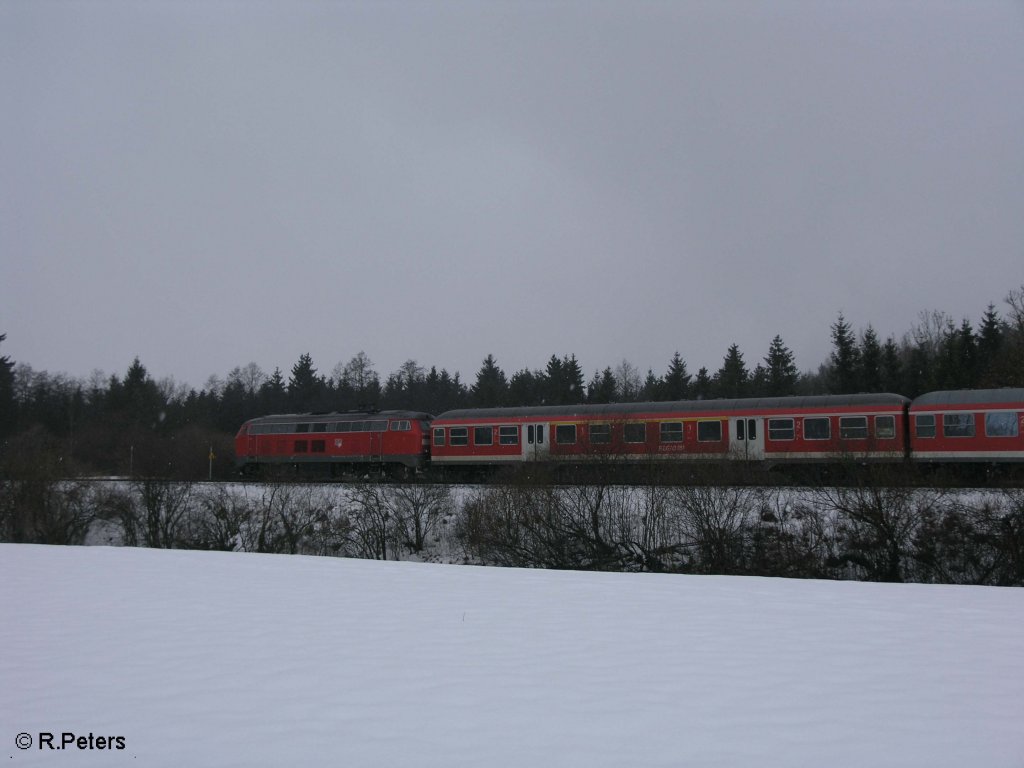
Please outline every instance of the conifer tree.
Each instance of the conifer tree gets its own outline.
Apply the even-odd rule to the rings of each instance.
[[[859,375],[860,360],[856,341],[850,325],[846,321],[841,312],[837,320],[831,327],[833,350],[830,357],[829,389],[832,394],[844,394],[855,393],[860,390]]]
[[[713,397],[713,383],[707,367],[701,367],[696,375],[691,392],[692,397],[696,399],[707,399]]]
[[[880,392],[900,393],[904,391],[903,378],[903,367],[899,348],[894,338],[889,336],[882,348],[881,361]]]
[[[323,380],[318,376],[310,354],[304,352],[292,368],[287,390],[290,407],[296,412],[306,412],[318,409],[323,387]]]
[[[858,357],[860,369],[859,376],[859,382],[863,391],[874,393],[881,391],[882,385],[882,352],[878,337],[873,327],[869,324],[866,330],[862,333]]]
[[[0,438],[13,432],[15,423],[14,375],[13,377],[14,362],[6,355],[0,357]],[[6,338],[6,334],[0,334],[0,345]]]
[[[588,402],[595,403],[608,403],[617,402],[621,399],[614,373],[610,367],[606,367],[601,373],[596,372],[588,387]]]
[[[543,387],[544,375],[540,372],[534,372],[524,368],[513,375],[509,383],[508,394],[509,404],[513,406],[534,406],[542,403],[544,395]]]
[[[749,375],[744,362],[742,354],[739,350],[738,344],[733,343],[729,348],[723,361],[723,365],[715,375],[715,391],[719,397],[730,398],[740,398],[747,395],[749,382]]]
[[[996,386],[997,376],[996,369],[1007,328],[996,311],[994,304],[990,303],[982,318],[977,340],[977,377],[978,385],[982,387]]]
[[[470,391],[473,404],[478,407],[493,407],[505,405],[507,401],[508,383],[505,374],[497,364],[493,355],[488,354],[477,374],[476,382]]]
[[[662,396],[669,401],[688,399],[689,394],[691,376],[687,371],[687,365],[677,350],[670,361],[668,369],[663,379]]]
[[[798,373],[793,354],[785,344],[780,336],[776,335],[772,341],[767,355],[764,360],[764,366],[763,371],[765,394],[769,396],[784,396],[794,394],[798,380]]]

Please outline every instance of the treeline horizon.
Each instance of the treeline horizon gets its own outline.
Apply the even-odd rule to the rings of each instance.
[[[1024,286],[1008,293],[1005,317],[990,303],[976,326],[966,317],[958,323],[942,311],[921,312],[918,323],[897,340],[893,335],[882,341],[870,324],[857,332],[841,312],[829,328],[832,352],[815,370],[800,372],[785,341],[776,334],[764,356],[751,365],[736,344],[729,346],[717,371],[702,367],[694,373],[678,350],[669,359],[664,374],[642,373],[626,360],[587,375],[574,354],[550,356],[545,367],[506,373],[492,353],[486,355],[471,384],[463,381],[460,375],[410,359],[383,380],[364,351],[324,375],[308,353],[300,355],[287,376],[278,368],[268,374],[255,361],[231,370],[223,380],[212,377],[200,391],[169,379],[154,380],[137,357],[123,375],[94,375],[88,381],[32,369],[29,365],[0,355],[0,478],[25,461],[59,461],[68,473],[145,474],[186,478],[231,474],[232,437],[245,420],[264,414],[399,409],[438,413],[462,407],[522,406],[880,392],[894,392],[911,398],[933,390],[1024,387]]]

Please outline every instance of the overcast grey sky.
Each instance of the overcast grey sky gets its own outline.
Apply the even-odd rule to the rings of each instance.
[[[314,2],[62,2],[0,0],[0,332],[9,335],[0,352],[42,370],[86,376],[95,368],[122,376],[136,354],[156,378],[171,376],[195,386],[250,361],[286,372],[307,351],[322,374],[364,349],[384,377],[409,358],[472,378],[489,352],[506,371],[543,367],[550,355],[576,354],[586,374],[623,360],[661,374],[677,349],[691,368],[717,369],[734,341],[752,369],[779,333],[804,369],[815,368],[830,352],[829,327],[841,310],[858,331],[871,322],[882,337],[907,331],[925,309],[973,319],[1024,282],[1024,2]]]

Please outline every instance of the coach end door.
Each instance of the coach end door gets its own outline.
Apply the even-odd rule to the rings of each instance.
[[[531,461],[546,459],[549,453],[550,436],[547,424],[538,423],[523,424],[522,446],[524,460]]]
[[[764,425],[762,419],[747,417],[735,417],[730,420],[731,451],[739,458],[750,460],[761,460],[764,456]]]

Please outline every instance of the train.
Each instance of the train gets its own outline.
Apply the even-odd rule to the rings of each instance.
[[[977,465],[1024,467],[1024,388],[929,392],[913,399],[890,393],[458,409],[433,416],[424,412],[400,410],[271,415],[245,421],[235,437],[236,466],[247,474],[274,469],[319,469],[331,476],[376,473],[407,478],[427,473],[485,472],[530,464],[597,468],[649,465],[675,466],[742,462],[766,468],[831,465],[852,460],[860,464],[911,464],[924,466]]]

